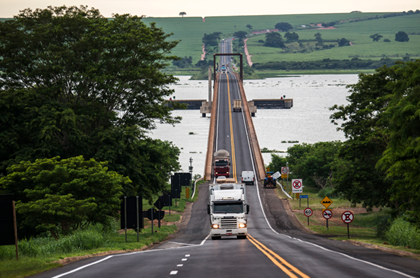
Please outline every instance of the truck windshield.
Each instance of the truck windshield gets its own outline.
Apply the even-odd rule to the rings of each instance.
[[[214,213],[243,213],[243,205],[240,203],[237,203],[233,204],[214,204]]]
[[[228,164],[228,162],[226,161],[216,161],[215,164],[215,166],[227,166]]]

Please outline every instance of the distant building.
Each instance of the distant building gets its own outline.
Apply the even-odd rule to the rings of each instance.
[[[305,28],[307,26],[305,25],[301,25],[301,27]]]

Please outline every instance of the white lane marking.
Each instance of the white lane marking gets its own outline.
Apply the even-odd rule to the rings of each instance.
[[[210,232],[209,234],[200,244],[201,247],[206,241],[209,237],[210,236]]]
[[[189,259],[186,258],[184,258],[180,261],[187,261]]]
[[[179,242],[169,241],[168,243],[178,244],[181,245],[192,246],[196,246],[199,244],[190,244]]]
[[[182,264],[178,264],[177,267],[182,267],[184,265]]]
[[[176,271],[172,271],[171,270],[170,275],[175,275],[179,272],[175,270]]]
[[[190,257],[190,254],[186,254],[185,257]]]
[[[65,276],[69,274],[73,273],[90,266],[97,264],[113,257],[112,255],[107,257],[106,257],[100,260],[83,266],[70,271],[53,277],[51,278],[57,278]]]

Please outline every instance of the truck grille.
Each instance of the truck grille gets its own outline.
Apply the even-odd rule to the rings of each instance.
[[[226,229],[236,229],[237,227],[237,222],[236,218],[232,218],[230,219],[221,219],[221,227],[219,228]]]

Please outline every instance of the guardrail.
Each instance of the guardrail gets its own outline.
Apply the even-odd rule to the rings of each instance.
[[[212,167],[214,148],[214,138],[216,126],[217,103],[218,93],[218,81],[220,74],[219,72],[216,76],[216,80],[214,82],[213,98],[212,105],[211,116],[209,130],[208,143],[206,159],[204,177],[204,179],[208,181],[211,180]]]
[[[284,194],[290,199],[292,199],[292,198],[284,189],[282,184],[276,181],[277,185],[279,185],[281,188]]]

